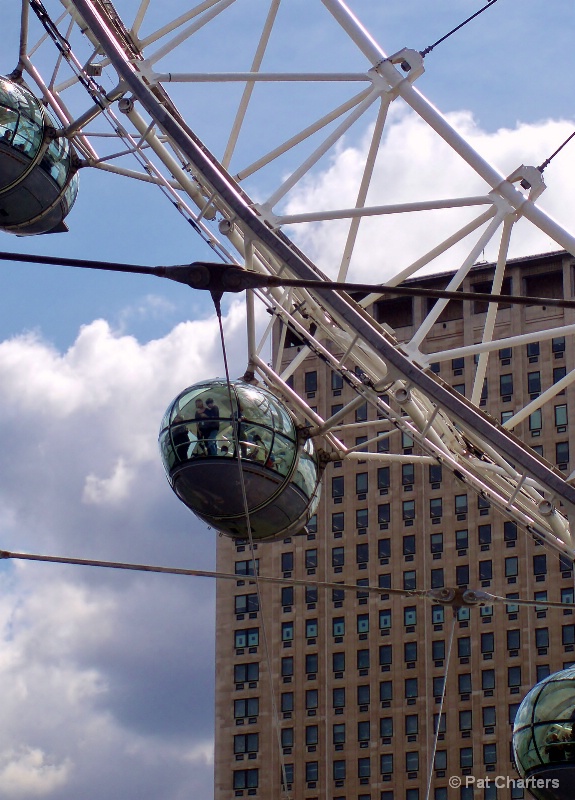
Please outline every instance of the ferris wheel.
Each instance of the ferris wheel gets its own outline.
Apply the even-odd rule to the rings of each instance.
[[[297,39],[287,58],[286,30],[296,35],[298,23],[279,0],[246,11],[239,0],[205,0],[166,19],[152,1],[112,3],[107,0],[24,1],[19,63],[1,86],[0,152],[26,155],[2,191],[7,200],[40,169],[50,178],[25,187],[35,193],[36,206],[24,218],[4,220],[3,229],[24,234],[59,230],[76,199],[77,176],[88,167],[154,186],[213,251],[213,262],[154,272],[213,294],[246,290],[247,354],[242,374],[246,382],[260,385],[291,408],[291,414],[327,460],[366,458],[365,447],[346,447],[341,436],[342,417],[367,401],[394,431],[412,438],[423,454],[410,456],[415,463],[438,463],[486,501],[560,553],[572,557],[575,492],[571,476],[552,466],[512,433],[515,428],[555,400],[575,379],[570,372],[500,423],[483,412],[484,387],[490,363],[502,349],[574,334],[575,326],[539,327],[533,334],[500,335],[495,327],[501,307],[510,302],[570,306],[563,298],[511,296],[506,288],[512,236],[529,226],[575,257],[575,236],[542,210],[544,164],[516,164],[507,176],[490,163],[418,90],[431,47],[387,54],[342,0],[321,0],[309,18],[333,25],[342,45],[326,59]],[[394,158],[396,123],[404,115],[427,130],[465,177],[466,190],[453,197],[408,185],[392,197],[385,182],[385,160]],[[331,417],[324,418],[290,388],[290,377],[309,354],[317,355],[355,392],[355,399]],[[454,303],[484,303],[481,325],[464,345],[435,352],[433,335]],[[405,340],[385,317],[386,297],[421,295],[428,304],[418,327]],[[433,365],[462,358],[474,359],[473,384],[465,397],[440,378]],[[494,255],[494,279],[483,291],[463,291],[486,250]],[[420,276],[451,269],[441,288],[426,288]],[[27,105],[28,136],[18,145],[18,120]],[[222,40],[222,25],[237,27],[237,44]],[[351,165],[345,182],[337,166],[347,158]],[[394,230],[401,231],[399,244],[393,244]]]

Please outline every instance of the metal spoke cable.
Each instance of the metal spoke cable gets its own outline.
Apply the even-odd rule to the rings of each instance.
[[[248,537],[252,568],[258,602],[258,608],[261,618],[262,638],[268,675],[272,710],[272,717],[277,739],[282,778],[282,794],[290,800],[285,762],[281,738],[281,727],[273,679],[272,664],[263,609],[262,597],[252,532],[249,508],[241,459],[240,428],[240,419],[241,409],[238,402],[236,418],[234,420],[231,384],[220,303],[222,294],[211,292],[218,320],[226,381],[233,424],[233,435],[238,467],[238,471]]]
[[[542,174],[544,170],[561,150],[575,137],[575,131],[573,131],[559,147],[540,165],[536,168],[540,171]]]
[[[440,733],[442,713],[446,691],[447,678],[454,637],[455,627],[457,619],[457,613],[454,607],[452,624],[450,633],[447,653],[442,691],[434,740],[429,766],[426,800],[429,800],[433,780],[434,762]]]
[[[438,45],[444,41],[471,21],[493,5],[498,0],[490,0],[487,4],[442,37],[433,44],[427,47],[422,51],[420,51],[420,55],[424,57],[434,49]]]

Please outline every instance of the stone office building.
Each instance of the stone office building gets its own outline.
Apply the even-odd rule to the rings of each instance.
[[[514,598],[573,602],[573,564],[535,540],[439,466],[366,460],[334,462],[325,469],[322,503],[306,534],[257,546],[259,574],[287,579],[285,584],[261,583],[259,601],[252,579],[249,547],[221,536],[218,541],[218,570],[236,573],[237,581],[219,581],[217,599],[217,641],[215,797],[295,798],[299,800],[430,800],[525,797],[521,787],[449,788],[448,777],[516,776],[509,746],[515,709],[532,685],[550,673],[574,663],[575,619],[570,609],[518,606]],[[501,422],[575,367],[573,338],[542,333],[575,322],[573,309],[511,305],[499,307],[494,338],[542,330],[541,340],[497,351],[491,355],[481,406]],[[568,389],[516,427],[514,433],[568,475],[575,395]],[[510,261],[502,293],[550,297],[574,295],[573,257],[562,252]],[[294,388],[326,419],[352,398],[352,390],[312,355],[294,373]],[[473,342],[485,318],[486,303],[450,301],[430,334],[434,352]],[[386,590],[467,587],[506,597],[510,602],[458,610]],[[428,298],[401,297],[377,303],[371,313],[394,328],[399,339],[408,340],[424,315]],[[475,367],[473,357],[442,360],[431,367],[446,382],[465,395],[471,385]],[[346,422],[359,424],[345,433],[346,446],[387,429],[373,407],[360,406]],[[479,292],[490,291],[494,265],[474,266],[463,289]],[[419,453],[409,438],[397,432],[377,446],[407,456]],[[439,275],[410,282],[428,288],[445,288],[448,276]],[[318,589],[313,580],[358,585],[358,590]],[[380,593],[361,591],[364,585],[379,587]],[[310,581],[306,586],[289,584],[291,579]],[[453,629],[453,646],[448,666],[447,655]]]

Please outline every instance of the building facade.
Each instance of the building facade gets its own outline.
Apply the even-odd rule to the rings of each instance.
[[[537,681],[575,661],[575,617],[570,609],[518,606],[513,599],[573,602],[573,565],[506,518],[439,465],[411,463],[407,457],[403,463],[367,460],[334,462],[325,469],[322,502],[307,534],[257,546],[259,575],[286,579],[286,584],[261,583],[259,599],[254,582],[249,545],[218,538],[217,570],[236,573],[237,581],[218,581],[217,604],[215,797],[297,798],[303,800],[457,800],[529,797],[526,791],[494,777],[519,778],[512,763],[511,736],[513,717],[522,698]],[[480,405],[501,422],[575,367],[573,340],[559,335],[492,353]],[[568,475],[575,396],[568,389],[516,427],[514,433]],[[554,297],[574,295],[573,258],[564,252],[510,261],[502,293]],[[353,398],[353,391],[312,355],[294,373],[294,389],[326,419]],[[429,342],[435,352],[475,342],[481,334],[487,306],[481,302],[450,302],[433,328]],[[493,338],[556,328],[575,322],[572,309],[501,304]],[[419,324],[431,299],[402,297],[378,302],[371,313],[394,329],[399,340],[408,340]],[[507,598],[510,602],[456,609],[387,590],[473,588]],[[389,429],[373,407],[359,406],[345,422],[354,425],[341,434],[348,447]],[[437,361],[430,368],[456,390],[469,395],[476,366],[472,357]],[[396,431],[376,444],[382,453],[418,455],[412,439]],[[493,265],[474,266],[463,289],[483,293],[491,288]],[[449,276],[436,276],[412,282],[428,288],[445,288]],[[357,590],[317,589],[314,580],[358,586]],[[462,788],[452,788],[449,777],[461,778]],[[377,593],[361,590],[367,585],[380,589]]]

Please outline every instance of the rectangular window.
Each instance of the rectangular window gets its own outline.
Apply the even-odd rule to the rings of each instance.
[[[554,407],[554,411],[555,427],[562,427],[566,426],[568,422],[567,406],[566,404],[562,404]]]
[[[364,494],[368,492],[368,472],[356,473],[356,494]]]
[[[294,672],[294,660],[292,656],[288,657],[283,657],[281,661],[281,673],[282,677],[293,676]]]
[[[367,508],[363,509],[356,509],[356,528],[359,529],[368,527],[368,509]]]
[[[547,573],[547,563],[545,554],[538,555],[533,555],[533,573],[535,576],[544,575]]]
[[[467,637],[459,637],[457,641],[458,649],[458,658],[466,658],[470,657],[471,653],[471,641],[470,637],[466,636]]]
[[[240,595],[235,597],[235,613],[237,614],[254,613],[259,611],[259,603],[257,594],[249,594],[247,595]]]
[[[436,568],[431,570],[431,588],[434,589],[442,588],[445,584],[444,577],[444,568]]]
[[[418,678],[408,678],[404,679],[405,683],[405,695],[404,695],[406,699],[415,698],[418,696]]]
[[[332,514],[332,532],[342,532],[344,529],[344,512],[337,512]]]
[[[411,642],[404,642],[404,659],[405,663],[417,661],[417,644],[416,640]]]
[[[415,469],[414,464],[402,464],[402,485],[413,485],[415,478]]]
[[[433,520],[435,518],[440,518],[442,515],[442,498],[430,498],[430,516]]]
[[[555,446],[556,448],[556,461],[558,465],[563,464],[567,464],[569,461],[569,442],[565,441],[566,442],[557,442]]]
[[[390,485],[390,466],[378,468],[377,473],[377,480],[378,490],[388,489]]]
[[[289,572],[293,571],[294,565],[294,556],[293,552],[285,552],[281,554],[281,572]]]
[[[505,577],[516,577],[518,574],[518,557],[509,557],[505,559]]]
[[[392,622],[392,616],[391,609],[384,609],[379,611],[379,626],[381,630],[386,630],[391,628]]]
[[[539,394],[541,391],[541,376],[539,371],[535,371],[533,372],[529,372],[527,378],[527,386],[529,394]]]
[[[538,435],[542,428],[542,413],[541,409],[538,409],[529,416],[529,429],[532,434]]]
[[[393,697],[393,685],[392,681],[381,681],[380,684],[380,701],[391,701]]]
[[[492,560],[485,560],[483,561],[479,561],[479,581],[487,581],[492,579]]]
[[[259,680],[259,663],[255,662],[239,664],[234,665],[234,683],[255,682]]]
[[[248,629],[238,630],[234,632],[235,647],[236,649],[248,647],[257,647],[259,644],[259,628],[250,628]]]
[[[432,554],[439,553],[443,552],[443,533],[436,533],[431,535],[430,540],[430,550]]]
[[[336,372],[332,371],[331,374],[331,387],[332,391],[340,391],[343,387],[343,379],[342,375]]]
[[[520,629],[509,629],[507,632],[507,650],[519,650],[520,648],[521,634]]]
[[[340,498],[344,496],[344,476],[333,476],[332,479],[332,498]]]
[[[549,629],[546,627],[542,628],[535,628],[535,642],[537,648],[545,648],[549,647]]]
[[[380,756],[380,768],[381,774],[389,774],[393,772],[393,753],[385,753]]]
[[[441,483],[442,479],[442,466],[439,464],[430,464],[429,467],[429,482],[433,484],[436,483]]]
[[[492,538],[491,524],[484,524],[478,526],[478,541],[479,545],[487,545],[491,544]]]
[[[366,541],[365,543],[356,544],[356,563],[360,564],[369,562],[369,545]]]
[[[468,768],[473,767],[473,748],[471,747],[460,748],[460,768]]]
[[[318,564],[318,552],[316,548],[305,550],[305,569],[313,569],[317,568]]]
[[[408,535],[403,537],[403,555],[414,555],[416,552],[416,539],[415,535]]]
[[[292,641],[294,637],[294,622],[292,621],[282,623],[282,641]]]
[[[432,657],[433,661],[445,659],[446,648],[445,647],[445,640],[432,640]]]
[[[318,387],[317,376],[317,371],[310,371],[305,373],[304,380],[304,389],[306,393],[315,393]]]
[[[332,621],[332,635],[335,637],[342,637],[345,633],[345,617],[334,617]]]
[[[393,717],[385,717],[380,719],[380,737],[385,738],[393,736]]]
[[[318,781],[318,775],[319,773],[317,760],[312,762],[306,762],[305,767],[305,779],[307,783],[314,782]]]
[[[455,512],[457,515],[462,514],[467,514],[468,510],[468,503],[467,494],[463,494],[461,495],[455,495],[454,501],[455,507]]]
[[[514,666],[512,667],[508,667],[508,687],[517,687],[521,686],[521,666]]]
[[[390,520],[390,503],[384,504],[378,504],[378,524],[389,524]]]
[[[472,710],[460,710],[459,713],[459,731],[468,731],[472,730]]]
[[[345,562],[345,551],[343,546],[332,547],[332,567],[338,567],[343,566]]]
[[[383,645],[379,647],[379,663],[381,666],[388,665],[392,665],[392,645]]]
[[[406,735],[417,735],[419,726],[418,725],[418,714],[411,714],[405,716],[405,731]]]
[[[406,590],[411,590],[416,589],[416,572],[413,570],[403,572],[403,588]]]
[[[456,546],[456,550],[464,550],[468,549],[468,530],[464,529],[465,530],[459,530],[455,532]]]
[[[415,626],[417,622],[417,606],[406,606],[404,609],[404,626],[406,627]]]
[[[456,583],[458,586],[463,585],[469,585],[469,565],[460,565],[456,567]]]
[[[407,500],[402,502],[402,517],[403,521],[415,519],[415,500]]]
[[[472,689],[472,684],[471,673],[462,673],[458,675],[458,689],[460,694],[467,694],[471,693]]]
[[[357,633],[369,633],[369,614],[358,614],[356,619],[357,629]]]
[[[491,631],[487,633],[481,633],[481,653],[492,653],[494,649],[494,635]]]
[[[513,395],[513,376],[512,372],[507,374],[500,375],[500,395],[501,397]]]
[[[378,540],[378,558],[391,558],[391,540],[392,539],[388,538]]]
[[[318,633],[318,619],[308,619],[305,623],[306,639],[313,638],[317,637]]]
[[[318,730],[318,725],[313,725],[311,726],[306,726],[305,741],[306,745],[308,746],[317,744],[319,739]]]
[[[357,651],[356,658],[356,662],[358,670],[365,669],[369,669],[370,665],[370,653],[369,649],[361,649]]]
[[[332,690],[333,704],[333,708],[341,708],[345,707],[345,687],[337,687]]]
[[[513,541],[517,540],[517,526],[515,522],[509,521],[504,521],[504,542]]]

